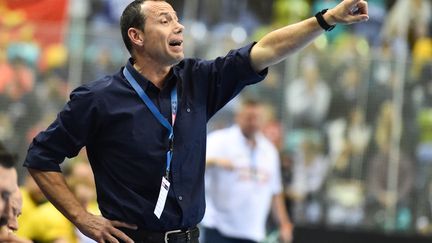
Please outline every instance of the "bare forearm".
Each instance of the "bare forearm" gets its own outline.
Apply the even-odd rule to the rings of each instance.
[[[56,172],[42,171],[31,169],[28,170],[49,201],[67,218],[73,223],[77,225],[77,220],[83,215],[87,213],[86,211],[76,198],[72,192],[69,188],[61,172]]]
[[[273,196],[272,201],[272,211],[274,219],[281,225],[291,224],[291,222],[289,218],[288,213],[286,209],[283,197],[283,193],[276,195]]]
[[[256,71],[260,71],[267,67],[278,63],[286,58],[291,54],[306,46],[319,35],[324,32],[317,22],[315,18],[310,18],[300,22],[284,27],[271,32],[266,35],[253,47],[253,51],[251,53],[251,59],[258,61],[251,63]]]

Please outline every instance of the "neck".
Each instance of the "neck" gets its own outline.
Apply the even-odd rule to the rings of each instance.
[[[163,88],[165,79],[169,73],[172,66],[168,65],[161,65],[155,62],[150,60],[146,60],[142,58],[136,58],[134,63],[133,66],[139,73],[151,82],[158,88],[161,89]]]
[[[255,147],[256,143],[255,134],[251,134],[243,132],[242,132],[247,141],[247,142],[251,147]]]

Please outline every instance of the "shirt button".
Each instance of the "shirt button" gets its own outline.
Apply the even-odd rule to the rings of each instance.
[[[178,198],[181,202],[183,198],[182,196],[178,196]]]
[[[190,108],[187,108],[187,109],[188,114],[191,110]]]

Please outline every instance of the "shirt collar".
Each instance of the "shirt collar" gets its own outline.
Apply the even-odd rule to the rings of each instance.
[[[145,91],[146,91],[151,87],[157,90],[158,90],[158,88],[146,78],[139,73],[133,66],[134,61],[133,58],[129,58],[129,59],[125,67],[132,75],[135,79],[140,85],[143,89]],[[164,85],[163,90],[167,90],[165,89],[171,90],[174,86],[176,82],[175,80],[176,80],[173,70],[173,68],[172,67],[168,75],[165,80],[166,80],[165,84]]]
[[[236,124],[232,125],[232,128],[235,132],[240,140],[243,144],[248,146],[248,142],[247,139],[242,132],[240,126]],[[254,148],[258,148],[260,146],[261,142],[264,137],[264,136],[261,132],[257,132],[254,136],[255,137],[256,147]]]

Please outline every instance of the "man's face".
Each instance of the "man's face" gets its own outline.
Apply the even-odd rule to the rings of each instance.
[[[168,2],[149,1],[145,1],[142,6],[142,11],[146,17],[144,29],[144,32],[141,32],[143,40],[142,46],[138,47],[137,51],[138,51],[140,55],[144,55],[149,60],[153,61],[162,65],[173,65],[184,59],[183,46],[183,34],[184,26],[179,23],[176,13]]]
[[[0,166],[0,197],[1,195],[0,202],[0,226],[4,225],[7,222],[3,222],[5,218],[7,218],[9,204],[10,202],[10,197],[13,192],[17,189],[17,176],[16,172],[14,168],[7,169],[3,167]]]
[[[259,105],[246,105],[237,113],[236,117],[236,121],[243,133],[246,137],[250,137],[252,136],[261,129],[264,121],[264,110],[263,106]]]

